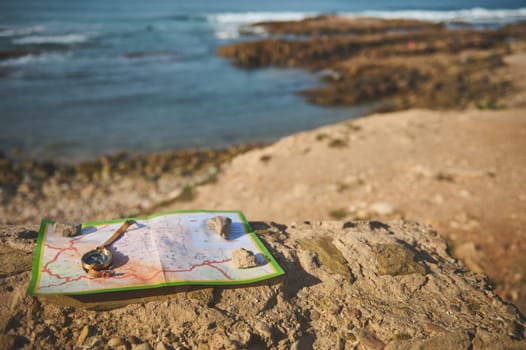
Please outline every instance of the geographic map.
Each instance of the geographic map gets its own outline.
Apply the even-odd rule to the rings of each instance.
[[[31,295],[66,294],[70,295],[89,294],[180,285],[231,285],[252,283],[284,274],[282,269],[250,228],[242,212],[238,211],[181,211],[154,215],[144,218],[131,218],[136,222],[129,227],[125,233],[108,248],[113,256],[113,277],[92,277],[82,268],[81,259],[82,255],[98,246],[114,233],[126,219],[82,224],[81,234],[73,237],[64,237],[55,233],[53,221],[43,220],[37,241],[33,266],[32,279],[27,293]],[[232,251],[241,247],[254,252],[259,265],[248,269],[237,269],[232,262]],[[232,220],[230,238],[225,240],[207,226],[208,220],[215,216],[225,216]]]

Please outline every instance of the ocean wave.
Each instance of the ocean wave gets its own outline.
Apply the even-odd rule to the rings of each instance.
[[[240,35],[240,31],[244,34],[259,35],[265,35],[265,31],[261,28],[246,26],[253,23],[276,21],[300,20],[318,15],[318,13],[310,12],[245,12],[243,13],[223,13],[209,14],[205,16],[207,22],[214,24],[216,25],[215,36],[217,39],[224,40],[237,39]]]
[[[368,17],[388,19],[411,19],[435,22],[453,22],[482,23],[507,23],[522,20],[526,20],[526,8],[512,9],[495,9],[473,8],[460,10],[446,11],[414,10],[380,11],[374,10],[367,11],[347,12],[334,13],[338,15],[357,18],[362,17]],[[231,12],[227,13],[220,13],[208,14],[204,16],[206,21],[215,25],[215,38],[222,40],[237,39],[242,31],[243,34],[262,35],[266,35],[265,31],[261,28],[253,27],[248,27],[247,25],[260,22],[275,21],[300,20],[311,17],[317,16],[323,14],[316,12],[244,12],[240,13]],[[179,16],[179,18],[189,20],[188,16]]]
[[[52,53],[46,53],[36,52],[34,53],[28,53],[24,55],[21,55],[17,57],[8,58],[0,61],[0,66],[17,66],[24,65],[32,63],[45,63],[61,61],[65,59],[66,54]]]
[[[492,22],[503,23],[521,20],[526,20],[526,8],[512,9],[495,9],[474,8],[448,11],[409,10],[387,11],[368,11],[341,13],[341,15],[352,17],[370,17],[388,19],[411,19],[428,21],[433,22],[446,22],[461,21],[470,23],[485,22]]]
[[[315,12],[253,12],[235,13],[218,13],[205,15],[208,22],[224,24],[242,24],[272,21],[299,20],[310,17],[320,14]]]
[[[36,25],[38,26],[24,27],[8,27],[0,28],[0,37],[9,37],[27,35],[43,32],[45,29],[45,27],[40,25]]]
[[[505,22],[509,22],[521,20],[526,20],[526,8],[512,9],[496,9],[473,8],[447,11],[417,10],[402,10],[386,11],[374,10],[351,12],[346,12],[334,13],[339,15],[351,17],[369,17],[389,19],[415,19],[434,22],[443,21],[454,21],[477,22],[486,21]],[[271,21],[299,20],[323,14],[319,12],[247,12],[239,13],[232,12],[228,13],[217,13],[204,15],[208,22],[220,24],[244,24]]]
[[[46,44],[65,45],[78,44],[86,42],[91,38],[87,35],[83,34],[66,34],[62,35],[50,35],[46,36],[40,35],[34,35],[26,36],[21,38],[13,39],[11,43],[18,45],[35,45]]]

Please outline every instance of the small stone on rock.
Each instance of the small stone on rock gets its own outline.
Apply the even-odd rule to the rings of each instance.
[[[72,237],[77,235],[80,234],[81,230],[81,224],[75,223],[64,223],[56,222],[54,225],[54,232],[59,235],[66,237]]]
[[[84,326],[80,333],[78,338],[77,341],[77,345],[82,345],[88,336],[89,334],[90,328],[87,324],[86,326]]]
[[[213,230],[220,235],[223,239],[228,240],[231,232],[231,225],[232,221],[230,218],[222,216],[215,216],[208,220],[207,224],[209,229]]]
[[[123,339],[121,339],[117,337],[113,337],[115,338],[111,338],[108,342],[107,345],[111,347],[116,347],[124,344],[122,340]]]
[[[257,260],[253,252],[245,249],[244,248],[240,248],[232,252],[232,258],[234,265],[238,268],[249,268],[257,266]]]
[[[407,247],[397,244],[379,244],[372,248],[376,258],[379,275],[390,275],[394,276],[399,275],[403,275],[417,273],[425,274],[426,272],[424,267],[415,261],[415,254]]]

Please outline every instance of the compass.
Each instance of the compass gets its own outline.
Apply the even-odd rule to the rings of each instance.
[[[135,221],[131,220],[126,220],[123,224],[110,238],[101,245],[92,250],[89,251],[84,254],[81,259],[83,269],[88,272],[92,270],[96,271],[108,269],[113,263],[112,254],[107,248],[123,234]]]

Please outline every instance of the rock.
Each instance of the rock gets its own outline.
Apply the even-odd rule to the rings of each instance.
[[[399,244],[379,244],[372,248],[376,258],[379,275],[392,275],[392,276],[416,273],[424,274],[426,271],[424,267],[415,261],[415,253],[407,247]]]
[[[272,330],[266,323],[261,321],[257,321],[254,325],[254,328],[259,335],[264,339],[271,340],[273,336]]]
[[[474,72],[468,68],[474,64],[479,65],[495,76],[503,60],[502,40],[511,35],[517,38],[525,36],[506,27],[496,30],[473,31],[469,30],[450,30],[438,25],[419,31],[400,32],[394,35],[385,32],[386,28],[404,28],[405,24],[398,22],[374,24],[378,29],[372,29],[370,19],[358,20],[332,16],[321,16],[316,18],[296,22],[288,21],[261,24],[269,31],[291,34],[306,33],[312,36],[295,40],[288,38],[268,38],[226,45],[219,48],[218,54],[231,60],[233,64],[244,68],[279,67],[298,67],[313,71],[332,70],[336,79],[322,79],[326,85],[303,91],[302,95],[310,102],[322,105],[354,105],[367,102],[391,99],[393,105],[385,109],[405,109],[409,107],[447,108],[463,106],[474,103],[480,108],[496,108],[496,101],[507,93],[507,85],[503,77],[489,79],[487,75]],[[485,55],[475,55],[470,58],[470,64],[461,64],[457,53],[470,49],[484,51]],[[341,35],[343,28],[357,28],[381,34],[363,36]],[[466,84],[474,80],[480,84]],[[422,54],[426,54],[426,60],[421,60]],[[524,32],[524,23],[519,26]]]
[[[243,248],[235,249],[232,253],[232,260],[234,264],[236,267],[241,269],[250,268],[257,266],[257,261],[256,257],[252,251],[247,250]]]
[[[214,299],[214,289],[212,288],[203,288],[205,289],[200,289],[188,292],[187,295],[191,300],[194,300],[208,306],[212,304]]]
[[[15,275],[26,271],[30,271],[32,264],[32,256],[18,249],[11,248],[11,247],[0,244],[0,277],[9,276]]]
[[[12,335],[4,334],[0,334],[0,348],[5,349],[15,349],[16,339],[16,337]]]
[[[107,344],[111,347],[116,347],[122,345],[124,345],[124,343],[122,339],[117,337],[114,337],[109,340]]]
[[[69,297],[31,297],[24,294],[30,277],[29,271],[10,276],[0,276],[0,327],[9,337],[0,337],[0,345],[15,343],[14,348],[34,347],[53,348],[58,344],[65,348],[103,348],[157,350],[171,349],[223,348],[320,349],[356,348],[361,349],[495,349],[526,349],[525,322],[520,312],[499,298],[481,276],[465,269],[444,250],[439,234],[428,226],[402,221],[383,223],[388,229],[378,229],[380,222],[324,222],[314,221],[289,225],[274,223],[258,223],[258,234],[269,251],[287,274],[268,281],[231,288],[205,289],[184,293],[184,288],[171,287],[160,293],[156,290],[134,290],[134,299],[105,301],[98,295],[94,296],[96,302],[84,303]],[[26,253],[34,250],[34,242],[19,239],[19,233],[32,227],[9,228],[0,226],[0,239],[9,245],[14,244]],[[354,283],[349,283],[337,270],[344,267],[356,276]],[[337,266],[332,266],[324,260],[340,254]],[[206,305],[211,296],[215,307]],[[382,268],[386,275],[378,275]]]
[[[90,331],[90,326],[86,325],[85,325],[81,331],[77,340],[77,346],[81,346],[89,335]]]
[[[77,235],[80,234],[82,225],[77,223],[68,223],[56,222],[54,225],[54,233],[66,237],[72,237]]]
[[[144,343],[138,344],[133,347],[132,350],[153,350],[149,343],[145,342]]]
[[[155,350],[168,350],[167,346],[162,342],[159,342],[156,347]]]
[[[215,216],[208,220],[208,228],[215,231],[216,233],[220,235],[223,239],[228,240],[231,232],[231,224],[232,222],[230,218],[222,216]]]
[[[340,251],[333,244],[330,237],[317,237],[315,238],[298,240],[302,248],[316,253],[317,260],[327,269],[332,272],[340,275],[351,282],[353,282],[354,278],[345,259]]]

